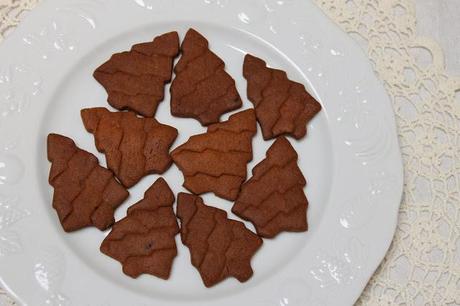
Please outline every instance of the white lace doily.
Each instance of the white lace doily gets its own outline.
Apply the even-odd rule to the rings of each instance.
[[[443,53],[439,46],[429,39],[417,36],[414,0],[315,0],[321,9],[356,39],[367,52],[376,72],[384,84],[393,102],[399,130],[399,138],[404,160],[405,172],[405,190],[399,217],[399,224],[391,247],[380,267],[372,278],[357,304],[362,305],[460,305],[460,78],[449,77],[445,71]],[[33,8],[39,0],[0,0],[0,39],[19,23],[21,13]],[[0,289],[0,305],[15,305],[13,301]]]
[[[460,197],[459,193],[460,165],[460,101],[456,101],[460,92],[460,80],[448,76],[445,72],[443,53],[437,44],[427,38],[416,36],[415,2],[411,0],[387,0],[383,1],[363,0],[346,1],[326,0],[317,0],[318,5],[345,30],[361,42],[393,101],[399,130],[399,138],[405,166],[405,184],[403,201],[400,210],[398,227],[391,247],[380,267],[371,280],[358,303],[368,305],[460,305]]]

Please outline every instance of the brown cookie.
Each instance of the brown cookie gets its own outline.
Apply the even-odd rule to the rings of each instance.
[[[144,198],[132,206],[128,209],[127,216],[114,224],[111,231],[103,241],[100,248],[101,252],[113,258],[121,263],[123,267],[123,272],[129,276],[135,278],[144,273],[151,274],[163,279],[168,279],[170,274],[172,263],[177,254],[177,250],[175,240],[175,236],[179,231],[177,220],[173,211],[174,195],[164,179],[160,178],[144,193]]]
[[[132,112],[110,112],[104,108],[90,108],[81,110],[82,120],[88,132],[94,134],[96,146],[99,151],[105,154],[108,168],[112,170],[124,186],[129,188],[138,182],[143,176],[153,173],[162,173],[168,169],[172,162],[171,158],[169,154],[169,149],[176,138],[178,133],[176,129],[170,126],[162,124],[152,118],[142,118],[138,117]]]
[[[196,119],[203,125],[207,125],[218,122],[221,115],[227,112],[241,107],[242,102],[236,88],[234,79],[224,70],[225,64],[218,56],[209,50],[208,45],[208,41],[199,33],[193,29],[189,29],[182,43],[181,48],[182,55],[174,70],[176,75],[171,86],[171,112],[174,116],[183,117],[191,117]]]
[[[94,226],[101,230],[110,227],[114,221],[114,211],[129,195],[126,189],[116,181],[111,171],[99,166],[97,158],[92,154],[77,147],[72,139],[58,134],[49,134],[47,138],[47,152],[48,160],[52,163],[49,175],[49,184],[54,187],[54,192],[52,204],[57,213],[63,228],[68,233],[89,226]]]
[[[164,98],[164,88],[165,84],[171,81],[173,62],[179,51],[179,40],[177,32],[170,32],[157,37],[151,42],[143,43],[134,45],[130,51],[115,54],[106,62],[96,69],[93,75],[96,80],[105,88],[108,94],[108,101],[111,106],[121,110],[129,109],[147,117],[153,117],[156,111],[158,105]]]
[[[211,125],[208,128],[207,133],[191,136],[188,141],[172,151],[171,155],[175,163],[183,173],[184,177],[184,182],[183,186],[195,194],[201,194],[207,192],[213,192],[218,196],[230,200],[235,200],[239,192],[241,184],[246,180],[246,170],[247,164],[252,158],[252,138],[256,132],[256,122],[254,110],[250,109],[231,115],[228,121]]]
[[[253,272],[250,262],[253,256],[262,244],[262,239],[246,228],[242,222],[228,219],[225,211],[205,205],[200,197],[194,195],[183,193],[179,193],[178,198],[177,216],[181,221],[181,241],[189,248],[192,263],[198,270],[206,287],[210,287],[229,277],[234,277],[241,282],[245,282],[252,276]]]
[[[321,105],[307,92],[302,84],[289,80],[285,72],[280,70],[268,68],[263,60],[248,54],[244,58],[243,74],[247,81],[247,92],[249,100],[253,103],[256,111],[257,119],[261,126],[264,139],[267,140],[282,135],[289,135],[297,139],[304,137],[306,133],[306,125],[321,109]]]
[[[305,179],[297,165],[297,154],[294,149],[286,138],[280,136],[272,145],[267,152],[267,157],[252,169],[253,176],[246,182],[242,186],[241,191],[233,207],[232,212],[244,219],[251,221],[254,225],[259,236],[270,238],[274,237],[279,233],[283,231],[298,232],[307,231],[307,210],[308,202],[303,190],[306,183]]]

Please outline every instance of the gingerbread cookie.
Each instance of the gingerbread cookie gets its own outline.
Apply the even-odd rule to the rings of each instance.
[[[249,100],[253,103],[256,111],[257,119],[261,126],[264,139],[267,140],[282,135],[288,135],[298,139],[304,137],[306,133],[306,125],[321,109],[321,105],[307,92],[302,84],[289,80],[285,72],[277,69],[272,69],[267,67],[264,61],[247,53],[244,60],[243,74],[247,81],[247,92]]]
[[[307,231],[307,210],[308,202],[303,190],[306,183],[305,179],[297,165],[298,156],[294,149],[286,138],[280,136],[272,145],[267,152],[266,158],[252,169],[253,176],[248,181],[243,184],[241,191],[231,211],[240,217],[253,223],[259,236],[269,238],[275,237],[279,233],[283,231],[298,232]]]
[[[242,102],[236,88],[234,79],[225,71],[225,63],[215,54],[208,47],[208,41],[199,33],[193,29],[189,29],[181,45],[181,57],[174,69],[176,75],[171,86],[171,112],[174,116],[183,117],[191,117],[196,119],[203,125],[207,125],[218,122],[221,115],[227,112],[241,107]]]
[[[170,274],[172,263],[177,254],[177,250],[175,240],[175,236],[179,231],[177,220],[173,211],[174,195],[164,179],[160,178],[144,193],[144,198],[132,206],[128,209],[127,216],[114,224],[111,231],[103,241],[100,248],[101,252],[113,258],[121,263],[123,267],[123,272],[129,276],[135,278],[144,273],[151,274],[163,279],[168,279]]]
[[[112,170],[124,186],[129,188],[138,182],[143,176],[153,173],[162,173],[168,169],[172,162],[171,158],[169,154],[169,149],[176,138],[178,133],[176,129],[167,125],[161,124],[152,118],[142,118],[138,117],[132,112],[110,112],[104,108],[91,108],[81,110],[82,120],[88,132],[94,134],[96,146],[98,150],[106,155],[107,164],[108,168]]]
[[[88,226],[94,226],[101,230],[110,227],[114,221],[114,211],[128,196],[127,190],[116,181],[111,171],[99,166],[97,158],[92,154],[77,147],[72,139],[58,134],[49,134],[47,138],[47,152],[48,160],[52,163],[49,175],[49,184],[54,187],[54,192],[52,204],[57,213],[63,229],[68,233]]]
[[[252,158],[252,138],[256,132],[256,122],[254,110],[250,109],[231,115],[228,121],[211,125],[208,128],[207,133],[192,136],[188,141],[172,151],[171,155],[175,163],[183,173],[184,177],[184,187],[196,194],[201,194],[207,192],[213,192],[218,196],[230,200],[235,200],[239,192],[240,186],[246,179],[246,170],[247,164]]]
[[[245,282],[252,276],[253,272],[250,262],[252,257],[262,245],[262,239],[246,228],[242,222],[228,219],[225,211],[205,205],[200,197],[193,195],[179,192],[177,214],[181,222],[181,241],[189,248],[192,263],[198,270],[206,287],[211,287],[229,277],[234,277],[241,282]]]
[[[110,59],[95,70],[93,76],[107,91],[109,104],[120,110],[130,109],[146,117],[153,117],[156,111],[158,105],[164,98],[164,88],[165,84],[171,81],[173,62],[179,51],[179,40],[177,32],[170,32],[157,37],[151,42],[137,44],[132,47],[130,51],[114,54]]]

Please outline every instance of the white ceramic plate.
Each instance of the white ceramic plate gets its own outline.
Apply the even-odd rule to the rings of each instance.
[[[173,0],[75,1],[47,0],[32,11],[10,37],[0,45],[0,270],[2,283],[23,305],[322,305],[350,305],[355,301],[386,252],[394,232],[402,189],[402,164],[390,101],[359,48],[309,1],[281,0]],[[96,153],[92,135],[85,132],[79,114],[81,107],[107,106],[105,90],[92,78],[92,71],[113,53],[129,49],[132,44],[149,40],[165,31],[178,30],[182,38],[188,27],[194,27],[207,37],[213,50],[225,60],[229,73],[235,78],[246,109],[251,106],[246,97],[246,83],[242,77],[242,62],[246,51],[262,57],[272,66],[286,70],[290,78],[304,83],[323,105],[323,110],[309,125],[308,136],[299,142],[291,141],[300,155],[299,164],[308,181],[306,190],[310,203],[308,214],[310,230],[306,233],[285,233],[272,240],[265,240],[263,247],[253,259],[254,277],[244,284],[230,279],[210,289],[204,287],[198,273],[190,263],[189,253],[177,237],[179,256],[175,259],[170,280],[164,281],[147,275],[134,280],[122,274],[120,264],[98,251],[105,234],[92,227],[68,235],[64,233],[51,206],[52,189],[47,182],[49,163],[46,159],[45,139],[49,131],[71,136],[81,148]],[[205,131],[195,120],[174,118],[169,114],[169,93],[155,115],[161,122],[175,125],[181,133],[174,146],[181,144],[191,135]],[[116,213],[117,220],[125,215],[127,207],[139,199],[145,190],[157,177],[153,175],[145,178],[132,189],[130,198]],[[260,129],[254,142],[254,160],[248,166],[249,170],[262,159],[271,142],[263,142]],[[183,190],[181,173],[174,166],[164,175],[176,193]],[[230,211],[231,203],[206,194],[205,201]],[[104,165],[104,156],[97,154]]]

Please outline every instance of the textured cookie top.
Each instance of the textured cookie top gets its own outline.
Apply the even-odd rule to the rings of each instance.
[[[267,140],[282,135],[288,135],[298,139],[303,138],[306,134],[306,125],[321,109],[321,105],[307,92],[302,84],[289,80],[285,72],[277,69],[272,69],[267,67],[264,61],[247,53],[244,60],[243,74],[247,81],[247,94],[249,99],[254,105],[256,112],[257,119],[261,126],[264,139]]]
[[[104,108],[91,108],[81,110],[82,119],[86,129],[94,135],[97,149],[101,152],[105,154],[108,168],[112,170],[124,186],[130,187],[137,183],[144,176],[151,173],[162,173],[168,169],[172,162],[169,152],[171,146],[178,134],[176,129],[170,126],[162,124],[152,118],[142,118],[138,117],[132,112],[110,112]]]
[[[177,214],[181,222],[181,238],[183,243],[189,248],[192,263],[198,270],[206,287],[210,287],[229,277],[234,277],[241,282],[245,282],[252,276],[253,272],[250,262],[253,256],[262,244],[262,239],[246,228],[242,222],[228,219],[225,211],[205,205],[200,197],[193,195],[179,192]]]
[[[253,176],[246,182],[242,186],[241,191],[233,207],[232,211],[243,219],[251,221],[254,225],[258,234],[263,237],[271,238],[283,231],[288,231],[299,232],[307,230],[307,210],[308,202],[303,190],[306,183],[305,179],[301,171],[297,165],[298,156],[294,149],[286,138],[280,136],[272,145],[267,152],[267,157],[252,169]]]
[[[144,273],[150,274],[165,279],[169,278],[173,260],[177,254],[177,250],[175,242],[175,235],[180,231],[173,211],[174,195],[164,179],[160,178],[145,192],[143,199],[131,206],[128,210],[127,216],[114,224],[111,231],[104,240],[101,245],[101,252],[119,261],[123,266],[123,272],[128,275],[135,278]]]
[[[239,192],[241,184],[246,180],[247,170],[247,164],[252,158],[252,139],[256,132],[256,122],[254,110],[250,109],[231,115],[228,121],[211,125],[208,128],[207,133],[191,136],[189,140],[172,151],[171,155],[175,163],[183,173],[184,177],[184,187],[196,194],[201,194],[207,192],[213,192],[218,196],[230,200],[235,200]]]
[[[58,134],[49,134],[47,138],[47,150],[48,160],[52,163],[49,175],[49,183],[54,187],[53,206],[65,231],[70,232],[89,226],[95,226],[102,231],[112,225],[114,221],[114,211],[128,196],[127,190],[116,181],[111,171],[99,166],[97,158],[92,154],[77,147],[72,139]]]
[[[179,53],[179,38],[177,32],[170,32],[155,38],[152,42],[148,42],[134,45],[129,51],[114,54],[110,59],[95,70],[93,76],[107,91],[109,104],[116,108],[121,110],[128,109],[147,117],[152,117],[155,113],[158,105],[164,98],[164,85],[171,80],[173,63],[174,59]]]
[[[181,45],[181,57],[174,69],[176,75],[171,86],[171,112],[174,116],[195,118],[203,125],[219,122],[220,116],[224,113],[241,107],[242,102],[236,88],[234,79],[225,71],[225,64],[221,59],[208,48],[208,41],[199,33],[193,29],[189,29]]]

